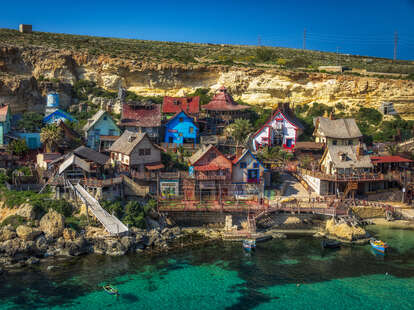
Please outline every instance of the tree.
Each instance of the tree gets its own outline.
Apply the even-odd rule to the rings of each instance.
[[[236,119],[234,123],[229,125],[226,129],[226,133],[233,138],[236,143],[236,145],[238,148],[241,144],[245,142],[246,138],[251,132],[253,128],[249,120],[245,119]]]
[[[46,152],[51,152],[55,150],[59,142],[63,137],[62,136],[62,132],[61,127],[55,124],[50,124],[42,128],[40,135],[41,142],[45,144],[46,148]]]
[[[17,139],[19,140],[14,140],[9,143],[8,148],[9,152],[15,155],[21,156],[28,152],[29,149],[24,139]]]

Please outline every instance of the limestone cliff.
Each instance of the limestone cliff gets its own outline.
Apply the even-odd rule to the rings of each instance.
[[[14,111],[24,111],[28,109],[41,110],[45,102],[44,97],[48,89],[57,89],[61,94],[61,101],[65,107],[71,103],[70,84],[79,79],[86,79],[95,81],[101,86],[109,90],[117,90],[120,85],[141,95],[185,95],[200,87],[215,89],[222,85],[228,87],[236,99],[240,98],[249,103],[272,107],[279,102],[290,102],[296,104],[305,104],[316,102],[332,105],[340,102],[349,108],[363,106],[377,108],[382,101],[392,101],[400,115],[407,119],[414,119],[414,81],[342,75],[335,75],[274,69],[202,64],[190,65],[176,63],[158,63],[105,56],[95,56],[86,53],[38,47],[1,46],[0,51],[0,103],[9,102]]]

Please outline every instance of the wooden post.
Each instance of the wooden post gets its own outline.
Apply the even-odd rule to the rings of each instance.
[[[159,197],[160,187],[159,189],[160,185],[159,174],[159,170],[157,170],[157,211],[159,214]]]

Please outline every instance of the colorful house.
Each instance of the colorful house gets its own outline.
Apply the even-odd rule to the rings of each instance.
[[[43,123],[47,124],[58,123],[62,121],[76,122],[76,119],[74,118],[68,113],[60,109],[55,110],[55,111],[48,115],[43,118]]]
[[[198,199],[208,199],[217,200],[222,199],[230,194],[231,190],[232,170],[232,162],[221,153],[217,148],[212,145],[208,145],[201,148],[189,158],[190,170],[190,174],[193,178],[187,179],[183,187],[185,199],[189,200]]]
[[[27,147],[32,150],[39,149],[41,146],[40,133],[36,132],[14,132],[13,134],[14,136],[19,138],[25,140]]]
[[[115,123],[110,115],[106,111],[100,110],[90,119],[89,118],[87,122],[83,129],[85,135],[86,145],[92,149],[100,151],[101,149],[101,141],[106,145],[102,145],[103,149],[108,149],[112,144],[121,133],[119,127]],[[116,139],[108,139],[107,139],[107,137],[112,137]]]
[[[225,87],[221,87],[218,92],[208,104],[202,106],[202,108],[205,112],[207,116],[207,124],[206,131],[215,134],[219,134],[225,126],[231,123],[238,118],[245,118],[248,116],[248,112],[249,106],[238,104],[232,97]]]
[[[198,129],[194,122],[193,118],[188,115],[187,113],[182,111],[183,112],[179,112],[173,117],[165,124],[165,134],[164,143],[174,143],[180,145],[184,143],[189,143],[196,144],[198,135]]]
[[[200,109],[199,104],[200,96],[190,97],[173,97],[165,96],[163,100],[162,111],[167,120],[174,116],[179,112],[183,111],[189,115],[194,117],[198,117]]]
[[[257,151],[262,147],[266,146],[270,147],[278,145],[282,146],[286,150],[293,151],[297,141],[298,136],[303,132],[304,127],[296,118],[293,113],[289,108],[286,104],[283,108],[279,108],[261,128],[252,135],[252,150]]]
[[[240,157],[236,158],[233,162],[232,177],[232,182],[235,184],[247,184],[245,183],[254,184],[264,184],[265,186],[269,185],[270,181],[270,175],[268,170],[263,165],[249,150],[245,150]]]
[[[121,116],[120,127],[125,130],[137,132],[143,132],[147,133],[149,138],[157,143],[159,140],[161,121],[161,105],[152,103],[151,101],[143,101],[141,102],[123,103]]]
[[[11,114],[9,105],[4,106],[0,107],[0,145],[4,145],[8,143],[8,138],[7,140],[6,135],[10,132],[11,124]]]

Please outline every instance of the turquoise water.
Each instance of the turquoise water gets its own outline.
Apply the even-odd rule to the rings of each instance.
[[[318,240],[310,238],[276,240],[259,244],[256,253],[249,255],[243,252],[239,243],[209,245],[199,248],[187,249],[157,257],[133,255],[115,258],[91,255],[66,262],[49,262],[57,268],[47,272],[46,265],[0,276],[0,309],[169,309],[328,309],[414,309],[414,231],[389,229],[373,226],[369,229],[391,245],[390,255],[383,257],[374,255],[369,246],[342,247],[338,250],[323,250]],[[110,296],[101,289],[106,282],[115,285],[120,291],[120,297]]]

